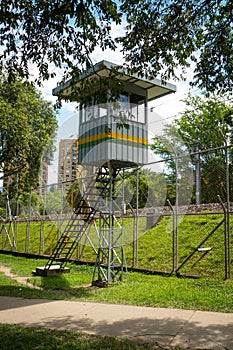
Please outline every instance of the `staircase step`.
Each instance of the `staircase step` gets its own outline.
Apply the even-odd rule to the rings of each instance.
[[[67,273],[70,272],[70,269],[66,267],[62,267],[59,265],[52,265],[48,267],[47,266],[41,267],[37,267],[34,273],[35,275],[42,276],[54,276],[59,275],[63,273]]]

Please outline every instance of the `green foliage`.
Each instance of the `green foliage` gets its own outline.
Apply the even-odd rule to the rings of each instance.
[[[46,214],[52,214],[57,213],[58,215],[61,211],[63,207],[63,204],[65,200],[64,194],[62,193],[61,189],[57,189],[54,185],[54,187],[51,187],[49,191],[46,193],[46,197],[44,196],[44,207]]]
[[[65,0],[61,2],[23,0],[19,2],[11,0],[1,0],[0,14],[2,27],[0,37],[3,49],[1,57],[1,64],[11,78],[18,74],[29,77],[29,62],[35,63],[39,70],[39,80],[55,76],[55,67],[63,70],[65,76],[70,74],[78,76],[83,68],[87,69],[92,66],[91,55],[98,46],[104,51],[109,49],[114,50],[120,44],[124,55],[125,67],[131,73],[137,72],[141,76],[154,77],[160,74],[163,81],[178,76],[177,68],[182,68],[182,77],[187,69],[193,63],[195,67],[193,84],[210,91],[225,91],[232,90],[232,72],[233,68],[232,53],[232,2],[228,0],[211,0],[207,1],[185,0],[181,2],[177,0],[169,1],[136,1],[132,0],[84,1]],[[125,25],[126,30],[114,36],[111,31],[115,25]]]
[[[66,199],[72,209],[75,209],[82,198],[81,189],[80,189],[81,187],[79,181],[81,180],[75,180],[70,187],[68,193],[67,192],[67,197]]]
[[[42,213],[43,204],[38,194],[34,192],[27,193],[25,192],[18,197],[18,206],[19,206],[17,215],[25,215],[32,214],[32,209],[35,209],[36,207],[36,212],[38,213]]]
[[[166,198],[166,181],[163,174],[154,172],[150,170],[144,169],[140,169],[138,172],[138,207],[141,208],[148,207],[163,206],[165,202]],[[137,185],[137,170],[132,170],[134,171],[126,173],[125,190],[125,197],[131,199],[130,203],[133,208],[136,208],[137,195],[136,191]]]
[[[158,155],[164,159],[164,177],[166,178],[167,186],[167,197],[173,205],[178,198],[179,205],[186,205],[190,203],[192,197],[193,183],[193,165],[191,161],[187,147],[179,134],[179,131],[172,123],[164,128],[164,135],[160,136],[156,136],[153,140],[150,146],[154,153]]]
[[[135,70],[153,76],[155,71],[163,70],[162,76],[164,80],[176,75],[176,68],[181,67],[185,68],[190,66],[190,62],[194,62],[196,66],[193,84],[211,91],[228,89],[232,90],[229,84],[231,72],[227,69],[232,65],[232,56],[230,53],[232,49],[232,28],[230,16],[232,9],[232,5],[230,1],[219,1],[217,5],[215,1],[193,1],[174,1],[168,2],[148,1],[135,3],[126,1],[122,7],[127,14],[128,23],[126,35],[120,40],[123,44],[126,59]]]
[[[5,218],[7,214],[6,211],[6,207],[7,203],[6,202],[6,195],[2,192],[0,192],[0,216],[4,218]]]
[[[190,93],[184,101],[186,103],[186,109],[181,116],[165,127],[163,136],[154,138],[151,148],[159,155],[166,160],[166,165],[168,169],[167,176],[168,182],[172,185],[171,190],[174,198],[177,164],[182,177],[182,172],[191,169],[195,170],[197,158],[196,152],[200,152],[201,185],[202,197],[203,202],[214,202],[218,201],[217,194],[225,200],[226,196],[226,156],[224,146],[233,136],[232,128],[233,118],[233,104],[231,99],[214,96],[193,96]],[[230,169],[232,166],[232,151],[229,149],[230,161]]]
[[[174,125],[178,130],[179,134],[191,151],[196,140],[199,140],[200,144],[202,150],[222,146],[224,145],[224,138],[230,135],[232,136],[233,110],[233,100],[228,96],[217,96],[213,95],[193,96],[190,93],[184,101],[186,104],[186,108],[179,118],[174,121]]]
[[[57,126],[56,116],[50,103],[44,100],[33,84],[28,82],[16,81],[10,83],[2,76],[0,82],[0,112],[1,116],[0,135],[0,169],[2,173],[3,171],[5,184],[8,182],[8,177],[10,177],[10,182],[8,190],[11,198],[17,190],[18,194],[29,191],[38,186],[38,180],[41,162],[44,155],[47,161],[51,158],[51,154],[53,150],[52,144]]]
[[[5,218],[6,216],[6,209],[1,207],[0,208],[0,216],[1,218]]]

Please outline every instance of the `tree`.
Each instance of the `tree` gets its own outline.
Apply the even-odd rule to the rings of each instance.
[[[147,0],[143,1],[127,0],[101,0],[64,0],[60,1],[42,0],[23,0],[18,2],[11,0],[2,0],[0,7],[1,28],[0,32],[1,52],[1,65],[7,71],[10,79],[19,73],[23,77],[29,77],[29,62],[36,64],[39,70],[39,81],[55,76],[55,67],[63,70],[65,79],[69,74],[73,77],[78,76],[82,69],[86,69],[92,66],[92,55],[97,46],[104,51],[108,49],[115,50],[117,45],[121,45],[125,63],[124,67],[131,73],[136,72],[151,78],[160,75],[164,81],[177,76],[177,69],[182,68],[182,75],[192,62],[195,66],[193,84],[209,91],[225,91],[232,90],[233,52],[233,35],[232,31],[233,15],[233,5],[231,0],[175,0],[169,1]],[[113,25],[123,25],[126,29],[123,34],[116,36],[111,32]]]
[[[52,186],[51,186],[49,190],[46,194],[43,199],[45,208],[44,207],[46,214],[55,214],[53,213],[60,214],[64,210],[63,206],[65,202],[65,197],[61,188],[56,188],[58,187],[54,185]]]
[[[2,77],[0,81],[0,113],[1,117],[0,132],[0,174],[2,175],[4,182],[10,184],[8,189],[12,196],[17,191],[18,194],[29,191],[38,186],[38,178],[43,155],[48,163],[51,160],[52,144],[57,126],[56,115],[50,103],[44,100],[33,84],[28,82],[16,81],[9,83]]]
[[[33,191],[29,192],[31,193],[26,192],[21,194],[18,198],[18,206],[17,210],[13,208],[11,208],[16,215],[37,215],[43,213],[43,203],[37,193]]]
[[[185,111],[181,114],[180,118],[175,119],[171,124],[166,126],[164,136],[155,138],[151,146],[155,153],[160,155],[162,158],[167,159],[168,171],[167,177],[174,191],[176,179],[176,155],[178,156],[179,168],[184,170],[189,168],[195,170],[198,153],[200,153],[201,189],[203,202],[216,202],[218,193],[224,200],[226,197],[226,163],[225,146],[226,142],[232,142],[233,138],[233,103],[227,98],[227,103],[219,97],[192,96],[190,93],[185,100],[187,106]],[[230,161],[232,164],[232,152],[230,149],[229,153],[231,156]],[[193,200],[196,198],[194,194]]]
[[[138,200],[138,208],[150,207],[163,206],[166,200],[166,191],[167,193],[166,185],[166,181],[162,173],[152,171],[148,169],[140,169],[140,170],[134,170],[130,172],[126,172],[126,176],[125,180],[124,189],[125,199],[129,202],[131,206],[135,209],[137,205]],[[138,171],[138,199],[137,196],[136,190],[137,186],[137,171]]]
[[[186,104],[186,108],[179,118],[174,120],[173,124],[177,127],[180,137],[185,141],[186,145],[190,148],[195,140],[199,140],[203,150],[223,146],[223,139],[229,136],[233,141],[233,134],[232,130],[233,122],[233,100],[226,96],[207,96],[201,95],[193,96],[189,93],[187,97],[184,101]],[[208,155],[203,155],[203,157],[208,157]]]

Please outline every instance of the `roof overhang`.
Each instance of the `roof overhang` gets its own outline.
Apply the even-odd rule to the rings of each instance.
[[[119,74],[115,74],[115,78],[124,83],[129,84],[136,87],[146,91],[147,95],[147,100],[150,101],[164,96],[168,94],[176,92],[176,86],[170,83],[164,82],[158,79],[152,79],[152,80],[142,77],[140,77],[136,74],[130,75],[124,72],[119,71]],[[115,64],[104,60],[94,65],[91,69],[90,69],[82,73],[79,78],[75,84],[77,87],[86,79],[92,78],[97,75],[101,77],[108,77],[111,70],[119,66]],[[73,83],[72,78],[63,84],[57,87],[52,90],[53,95],[56,96],[67,97],[71,93],[72,83]]]

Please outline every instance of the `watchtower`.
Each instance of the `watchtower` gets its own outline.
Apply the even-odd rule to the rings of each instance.
[[[64,260],[69,258],[71,252],[84,234],[93,220],[98,220],[98,246],[96,250],[96,262],[92,283],[98,285],[105,285],[113,281],[118,277],[121,281],[125,265],[124,248],[124,208],[125,204],[124,191],[124,169],[145,165],[148,161],[148,102],[176,91],[176,87],[171,84],[163,84],[159,79],[149,80],[136,74],[130,75],[118,70],[116,65],[107,61],[102,61],[83,73],[75,84],[72,79],[53,90],[53,94],[66,98],[75,91],[81,91],[86,81],[89,83],[85,98],[80,102],[78,152],[79,156],[79,163],[86,167],[91,167],[95,169],[94,174],[85,186],[80,186],[81,195],[74,211],[75,217],[69,222],[53,255],[47,265],[47,269],[51,269],[53,262],[63,255]],[[70,251],[64,254],[64,248],[67,252],[67,237],[72,240]],[[112,98],[111,89],[118,87],[118,94]],[[103,78],[105,82],[102,92],[99,85]]]

